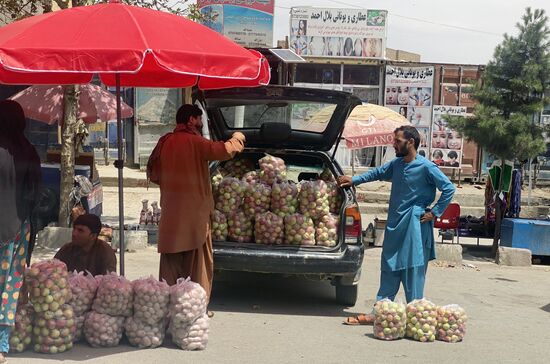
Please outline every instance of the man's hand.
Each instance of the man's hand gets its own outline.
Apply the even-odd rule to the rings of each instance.
[[[351,187],[352,185],[352,178],[353,177],[344,175],[342,176],[338,176],[337,181],[339,187]]]
[[[244,144],[246,142],[246,138],[244,134],[240,132],[236,132],[232,134],[232,137],[240,141]]]
[[[423,223],[428,222],[428,221],[432,221],[436,219],[435,215],[430,211],[426,212],[422,215],[420,220],[422,224]]]

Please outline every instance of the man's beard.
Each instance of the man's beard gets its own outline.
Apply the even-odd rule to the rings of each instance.
[[[405,156],[409,155],[409,151],[407,147],[406,146],[402,146],[400,149],[396,150],[396,156],[399,157],[407,157]]]

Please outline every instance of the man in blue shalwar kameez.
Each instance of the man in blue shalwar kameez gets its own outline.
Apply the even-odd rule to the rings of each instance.
[[[417,154],[420,138],[418,131],[413,126],[403,126],[395,130],[394,145],[397,157],[384,165],[357,176],[340,176],[338,182],[341,187],[347,187],[377,180],[391,181],[392,183],[387,222],[382,250],[380,284],[376,300],[387,298],[393,300],[398,292],[400,284],[403,284],[407,302],[423,297],[425,278],[429,260],[435,259],[435,242],[433,232],[433,221],[443,213],[454,195],[455,187],[434,163]],[[371,324],[374,319],[372,314],[348,318],[347,324]],[[441,196],[435,205],[430,208],[435,199],[436,188],[441,191]]]

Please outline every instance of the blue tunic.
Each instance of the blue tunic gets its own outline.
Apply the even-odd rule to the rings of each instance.
[[[391,181],[392,185],[389,205],[388,218],[383,245],[381,271],[395,271],[424,265],[430,260],[435,259],[435,248],[433,232],[433,221],[420,224],[420,218],[427,208],[434,202],[437,188],[442,192],[440,198],[432,208],[432,213],[437,217],[443,213],[454,195],[455,187],[436,165],[418,154],[414,160],[407,164],[402,157],[396,158],[382,166],[352,178],[353,186],[376,180]]]

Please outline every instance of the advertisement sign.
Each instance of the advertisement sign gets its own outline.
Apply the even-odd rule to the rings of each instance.
[[[434,105],[433,110],[433,119],[431,135],[431,159],[436,165],[454,168],[459,168],[461,164],[463,152],[463,138],[459,133],[448,127],[447,123],[443,117],[445,115],[466,116],[467,108],[464,106],[452,106]]]
[[[238,44],[245,47],[273,47],[273,30],[274,0],[198,0],[197,4],[201,12],[205,17],[204,25],[229,38]]]
[[[175,124],[177,111],[182,103],[182,96],[181,89],[146,88],[136,88],[135,93],[135,107],[134,111],[135,117],[138,123],[150,123]]]
[[[303,56],[342,57],[369,58],[384,58],[386,45],[387,10],[318,8],[306,7],[292,7],[290,18],[290,49],[296,53]]]
[[[419,131],[421,138],[419,153],[428,158],[429,144],[431,139],[430,134],[433,93],[434,75],[434,67],[398,67],[386,65],[385,90],[384,105],[406,117]]]

